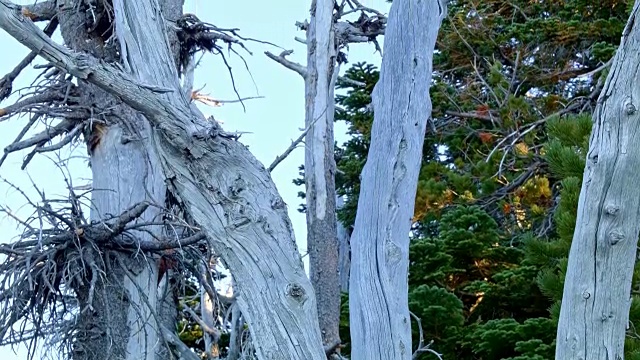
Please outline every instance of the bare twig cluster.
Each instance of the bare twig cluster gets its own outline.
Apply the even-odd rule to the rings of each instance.
[[[84,215],[89,203],[89,190],[78,194],[69,183],[67,197],[49,199],[34,185],[41,197],[38,201],[32,200],[23,189],[3,179],[10,188],[21,194],[33,212],[28,218],[20,218],[8,208],[0,206],[0,212],[18,222],[25,229],[17,241],[0,245],[1,260],[0,265],[0,341],[4,344],[30,342],[32,352],[37,341],[52,335],[51,342],[60,343],[71,339],[74,332],[73,313],[90,311],[95,293],[107,279],[104,275],[108,270],[105,254],[111,252],[135,253],[146,256],[169,256],[172,249],[186,249],[181,257],[175,258],[185,262],[202,258],[202,250],[196,245],[205,239],[204,235],[182,221],[162,219],[150,222],[136,220],[152,203],[140,203],[117,215],[110,215],[99,221],[89,221]],[[158,225],[186,231],[192,235],[181,237],[157,237],[152,241],[140,241],[139,232]],[[79,308],[74,291],[89,283],[88,298],[83,308]],[[176,234],[185,232],[175,230]]]
[[[224,52],[225,48],[228,52],[236,55],[242,60],[248,72],[249,67],[245,59],[232,45],[239,46],[250,55],[253,53],[245,46],[244,42],[251,41],[278,47],[276,45],[268,42],[241,36],[238,28],[220,28],[213,24],[202,21],[194,14],[186,14],[175,21],[175,29],[181,45],[179,57],[180,68],[181,72],[187,73],[195,54],[200,51],[210,52],[221,57],[230,75],[233,88],[239,102],[244,106],[243,100],[236,87],[234,76],[228,59]]]
[[[387,19],[385,15],[374,9],[364,6],[358,0],[342,0],[340,4],[336,3],[333,17],[334,21],[335,43],[338,49],[337,63],[347,63],[347,56],[342,50],[352,43],[364,43],[369,42],[373,43],[377,51],[382,53],[382,49],[377,41],[378,36],[382,36],[386,27]],[[286,56],[291,55],[294,50],[286,50],[277,55],[267,51],[265,55],[287,68],[296,72],[306,78],[306,67],[302,65],[287,59]],[[306,20],[303,22],[297,22],[296,25],[300,30],[307,31],[309,24]],[[359,13],[360,17],[354,21],[345,20],[348,16]],[[306,44],[308,40],[296,37],[296,41]],[[342,79],[347,81],[350,79]]]

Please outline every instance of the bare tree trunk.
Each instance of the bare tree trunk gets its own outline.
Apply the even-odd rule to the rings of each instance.
[[[58,67],[117,96],[147,118],[152,125],[151,140],[161,162],[168,187],[199,226],[217,255],[222,259],[234,276],[238,304],[251,329],[257,356],[262,359],[294,359],[317,360],[325,359],[318,323],[315,296],[296,247],[285,206],[266,170],[233,136],[222,131],[215,121],[207,121],[194,109],[181,89],[164,29],[164,23],[157,0],[114,0],[115,22],[125,71],[84,54],[72,53],[62,46],[54,44],[8,0],[0,0],[0,26],[19,41]],[[174,344],[170,332],[163,331]]]
[[[155,359],[157,350],[165,347],[158,335],[158,319],[154,318],[158,305],[156,301],[158,280],[157,265],[155,259],[138,256],[132,259],[116,252],[103,254],[87,248],[96,263],[106,263],[113,271],[103,277],[99,274],[92,274],[84,287],[76,289],[81,303],[77,339],[74,345],[74,359]],[[164,206],[166,189],[159,160],[149,141],[150,129],[145,119],[111,95],[91,84],[80,82],[82,103],[106,110],[110,109],[128,122],[125,127],[122,121],[110,116],[100,117],[97,113],[95,120],[101,130],[91,135],[91,167],[93,175],[93,188],[91,210],[91,221],[102,221],[110,214],[118,214],[144,200]],[[107,18],[107,10],[99,3],[100,10],[87,8],[83,2],[62,1],[58,10],[61,32],[66,44],[74,50],[89,53],[108,62],[120,62],[113,38],[108,39],[113,32],[107,29],[111,24]],[[162,5],[170,17],[176,18],[181,14],[182,0],[165,0]],[[136,232],[140,240],[153,241],[153,233],[157,236],[162,233],[162,227],[157,226],[146,232]],[[140,221],[158,221],[159,211],[157,207],[147,209]],[[87,20],[91,11],[98,12],[98,19]],[[87,30],[87,22],[96,28],[92,31]]]
[[[218,344],[220,335],[215,327],[216,321],[217,304],[215,303],[216,299],[212,298],[203,286],[201,289],[200,303],[201,311],[201,317],[202,321],[207,327],[203,328],[205,347],[205,359],[219,359],[220,354]],[[206,279],[213,267],[212,261],[207,261],[205,265],[202,266],[203,273],[201,278]]]
[[[637,173],[640,169],[640,150],[635,139],[640,133],[640,101],[639,74],[637,70],[640,65],[640,27],[637,20],[640,10],[640,2],[636,1],[611,68],[594,113],[594,122],[578,206],[577,223],[570,251],[557,334],[556,359],[624,359],[625,332],[628,325],[632,276],[636,260],[638,236],[640,229],[640,189],[637,183]]]
[[[340,290],[343,293],[348,293],[349,283],[350,261],[350,233],[348,229],[344,227],[340,221],[337,221],[338,259],[338,267]],[[337,195],[336,200],[336,209],[339,210],[343,205],[343,199]]]
[[[379,81],[373,93],[374,119],[369,154],[363,170],[358,209],[351,239],[350,316],[352,359],[375,360],[412,359],[411,328],[407,297],[408,291],[409,234],[413,212],[426,125],[432,111],[429,90],[431,79],[433,51],[441,20],[446,14],[445,1],[419,1],[399,0],[392,3],[385,35],[384,52]]]
[[[74,359],[155,359],[156,349],[159,345],[157,321],[153,316],[157,307],[156,299],[158,275],[156,261],[141,255],[134,259],[115,252],[103,255],[96,252],[95,261],[105,261],[114,272],[108,274],[104,280],[98,281],[96,289],[84,289],[84,291],[95,291],[94,304],[88,298],[81,305],[81,309],[91,305],[95,311],[82,310],[79,327],[83,336],[79,336],[75,345]],[[144,142],[140,141],[122,145],[121,140],[124,135],[118,126],[112,125],[102,139],[101,144],[92,155],[93,188],[91,219],[97,221],[103,220],[107,214],[118,214],[130,207],[144,200],[163,203],[165,192],[161,170],[157,165],[153,168],[147,156]],[[158,213],[157,208],[150,209],[141,217],[141,221],[154,221]],[[151,235],[141,232],[137,235],[142,239],[152,240]],[[155,232],[160,235],[162,228],[156,227]],[[104,336],[96,336],[95,330],[99,331]]]
[[[305,139],[305,167],[307,238],[310,277],[317,299],[320,328],[324,344],[330,346],[339,342],[340,294],[338,272],[338,250],[336,226],[335,181],[334,138],[333,130],[334,122],[334,89],[339,70],[336,65],[337,48],[335,42],[334,23],[333,18],[334,0],[312,0],[311,15],[307,31],[307,75],[305,79],[305,125],[310,129]]]

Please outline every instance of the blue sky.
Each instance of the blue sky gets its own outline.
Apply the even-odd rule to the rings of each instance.
[[[261,44],[248,42],[247,46],[254,54],[245,56],[251,71],[251,76],[246,70],[243,63],[235,56],[231,56],[231,64],[238,89],[243,97],[260,95],[265,98],[246,101],[246,112],[237,104],[227,104],[216,108],[200,106],[205,115],[212,115],[223,124],[225,130],[249,132],[240,139],[266,167],[291,144],[291,140],[298,137],[304,125],[304,83],[300,76],[269,59],[263,53],[267,50],[277,54],[282,50]],[[225,28],[239,28],[241,35],[271,42],[294,52],[288,59],[304,64],[306,60],[306,47],[294,40],[295,36],[304,37],[304,33],[296,29],[295,22],[308,18],[309,1],[296,0],[274,1],[244,0],[228,1],[186,0],[185,12],[195,13],[200,19]],[[36,194],[30,185],[29,175],[48,195],[64,195],[63,175],[53,162],[54,158],[35,157],[25,172],[19,170],[23,154],[12,154],[0,170],[0,176],[16,184],[31,196]],[[297,198],[297,192],[302,190],[291,183],[298,175],[298,166],[303,163],[303,148],[298,148],[273,171],[272,177],[289,209],[298,245],[303,253],[306,248],[305,216],[296,211],[302,199]],[[229,75],[221,59],[207,54],[196,72],[195,89],[205,86],[202,92],[207,93],[216,99],[231,100],[235,99]],[[0,29],[0,49],[5,49],[0,59],[0,77],[10,70],[29,52]],[[11,189],[5,183],[0,183],[0,205],[6,205],[19,215],[28,215],[28,209],[24,207],[25,202],[16,191]],[[70,155],[77,156],[70,161],[69,170],[76,185],[88,183],[90,179],[90,172],[83,157],[86,153],[81,149]],[[350,63],[366,61],[380,66],[380,55],[375,53],[372,45],[360,44],[351,46],[348,53]],[[13,140],[27,119],[22,118],[0,123],[0,149]],[[19,235],[15,223],[0,215],[0,233],[4,243]],[[28,69],[14,84],[13,90],[29,85],[36,73]],[[27,353],[20,349],[16,355],[9,348],[0,348],[0,358],[24,359]],[[388,12],[388,4],[383,0],[360,0],[363,5]],[[345,140],[344,127],[339,123],[336,128],[336,139],[340,144]],[[22,4],[33,3],[34,0],[14,2]],[[63,151],[60,156],[69,157],[69,151]]]

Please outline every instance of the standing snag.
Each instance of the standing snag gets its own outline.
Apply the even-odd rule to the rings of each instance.
[[[352,360],[373,360],[410,359],[412,355],[411,326],[407,297],[408,292],[409,234],[413,213],[426,126],[432,112],[429,91],[431,83],[433,51],[440,24],[446,13],[445,0],[416,2],[410,1],[393,1],[385,34],[384,55],[379,80],[373,92],[374,117],[369,152],[362,174],[361,186],[354,228],[351,238],[351,267],[349,293],[349,302],[352,348]]]
[[[640,11],[640,2],[636,1],[613,61],[593,115],[594,122],[579,200],[576,225],[569,255],[556,341],[556,359],[623,359],[625,336],[628,325],[632,276],[636,262],[638,235],[640,231],[639,213],[640,205],[640,190],[637,185],[636,175],[640,165],[640,149],[637,145],[640,132],[640,116],[635,110],[640,94],[638,68],[640,61],[638,54],[640,47],[640,29],[636,19]]]

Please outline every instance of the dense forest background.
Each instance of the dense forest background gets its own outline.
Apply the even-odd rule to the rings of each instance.
[[[547,1],[509,0],[452,0],[436,46],[431,94],[434,112],[427,131],[411,236],[409,286],[410,311],[421,320],[422,336],[443,359],[542,360],[554,358],[556,330],[568,254],[575,227],[578,200],[592,123],[592,115],[633,4],[632,0],[569,0]],[[337,190],[344,200],[338,219],[348,231],[355,221],[361,172],[367,157],[373,118],[371,95],[380,72],[373,64],[359,62],[351,64],[344,77],[356,81],[338,82],[336,120],[347,125],[350,140],[336,146]],[[635,329],[640,320],[640,271],[635,272],[625,359],[640,359],[640,335]],[[182,340],[192,348],[201,348],[202,329],[186,317],[179,325]],[[343,294],[341,329],[342,355],[350,355],[348,293]],[[303,187],[304,166],[293,183]],[[414,345],[419,341],[419,325],[414,322]],[[436,359],[434,353],[424,352],[418,359]],[[229,340],[227,333],[221,333],[221,350]]]
[[[409,305],[414,318],[414,346],[423,338],[444,359],[553,360],[557,325],[568,255],[576,224],[576,214],[594,110],[633,4],[632,0],[561,0],[543,1],[521,0],[452,0],[440,31],[434,58],[431,97],[433,112],[422,153],[422,163],[410,238]],[[345,202],[337,215],[342,226],[349,231],[355,222],[361,173],[368,155],[373,117],[371,96],[380,71],[371,63],[357,62],[347,64],[346,80],[338,80],[335,120],[348,128],[349,141],[336,144],[336,190]],[[199,279],[185,277],[177,315],[177,332],[188,347],[203,352],[203,327],[186,310],[200,307]],[[640,360],[640,271],[635,269],[625,359]],[[341,355],[350,356],[348,293],[342,294]],[[223,321],[216,321],[213,333],[220,337],[220,355],[225,357],[231,339]],[[251,343],[251,336],[243,322],[237,321],[242,332],[236,341]],[[228,279],[226,273],[213,272],[211,281]],[[436,359],[435,353],[425,352],[417,356],[422,360]],[[305,181],[296,177],[293,182],[302,187]],[[220,317],[226,321],[231,310]],[[226,304],[217,305],[220,313]]]
[[[409,293],[410,310],[422,320],[425,341],[433,341],[432,347],[446,359],[481,359],[540,360],[553,358],[557,321],[569,248],[573,236],[579,195],[591,127],[591,116],[606,77],[609,63],[618,45],[633,2],[610,0],[596,2],[583,0],[551,1],[464,1],[451,2],[437,42],[431,94],[434,108],[432,125],[427,131],[415,210],[410,257]],[[347,72],[347,76],[367,85],[338,84],[345,95],[337,96],[336,120],[347,123],[352,138],[336,149],[338,192],[347,200],[338,217],[345,227],[353,226],[359,191],[359,176],[367,156],[373,115],[369,104],[379,71],[369,63],[355,63]],[[640,336],[636,331],[640,315],[637,281],[634,281],[626,359],[640,359]],[[342,352],[349,354],[348,294],[344,294],[341,338],[348,345]],[[434,354],[424,353],[420,359],[434,359]],[[420,336],[415,322],[415,344]]]

